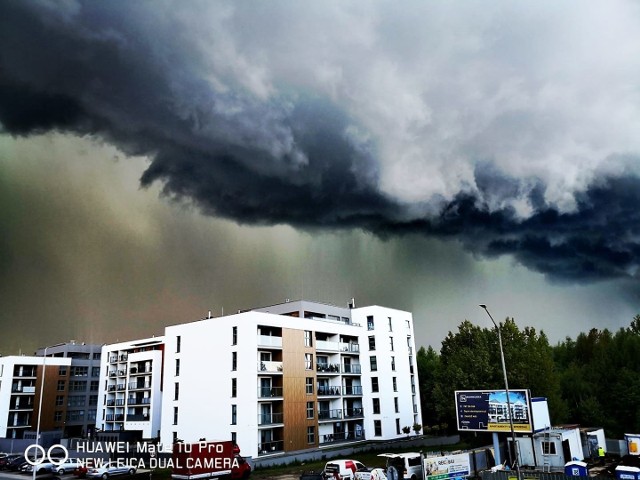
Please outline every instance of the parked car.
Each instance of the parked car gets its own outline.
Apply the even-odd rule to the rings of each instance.
[[[33,473],[34,469],[37,475],[39,475],[53,472],[54,464],[51,462],[43,462],[39,464],[35,465],[35,466],[25,461],[25,463],[21,465],[19,471],[23,473]]]
[[[86,475],[90,478],[100,478],[105,479],[115,475],[123,475],[127,474],[132,475],[136,472],[136,468],[123,462],[114,461],[110,461],[101,466],[98,466],[89,468]]]
[[[7,464],[6,469],[12,471],[19,471],[22,466],[27,463],[26,459],[25,459],[24,455],[19,455],[19,456],[11,461]]]
[[[8,454],[0,459],[0,470],[4,470],[9,468],[8,467],[9,463],[19,458],[25,459],[23,454]]]
[[[53,465],[52,472],[60,475],[64,475],[65,473],[69,473],[73,472],[78,468],[84,465],[84,460],[77,458],[68,458],[57,465]]]
[[[324,479],[347,480],[354,480],[356,471],[366,467],[364,464],[356,460],[348,459],[340,459],[327,462],[323,471]]]
[[[385,457],[387,462],[386,467],[394,466],[397,469],[400,480],[417,480],[423,478],[422,455],[418,452],[408,452],[404,453],[388,453],[377,455],[381,457]]]
[[[355,474],[355,480],[387,480],[386,472],[386,468],[376,467],[365,467],[365,468],[357,470]]]

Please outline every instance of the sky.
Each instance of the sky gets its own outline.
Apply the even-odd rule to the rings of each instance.
[[[478,304],[486,304],[495,319],[514,318],[518,326],[544,331],[553,344],[594,328],[615,330],[628,326],[640,308],[640,3],[623,0],[539,2],[336,1],[310,2],[152,1],[4,0],[0,9],[0,354],[31,353],[38,347],[70,340],[104,343],[161,335],[165,326],[301,298],[344,306],[354,297],[357,306],[381,305],[413,312],[417,345],[436,347],[466,319],[489,329],[491,322]]]

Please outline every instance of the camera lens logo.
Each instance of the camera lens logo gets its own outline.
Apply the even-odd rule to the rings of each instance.
[[[60,465],[66,461],[69,457],[69,453],[66,447],[60,444],[53,445],[46,450],[41,446],[37,444],[32,444],[25,449],[24,456],[27,463],[33,466],[41,465],[46,460],[56,466]],[[64,456],[60,457],[61,456],[52,457],[52,453],[55,453],[56,450],[62,450]],[[30,454],[32,450],[36,452],[31,458]]]

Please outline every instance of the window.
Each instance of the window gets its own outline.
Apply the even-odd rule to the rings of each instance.
[[[395,357],[393,356],[391,356],[391,370],[394,371],[395,371],[396,367],[395,361]]]
[[[388,324],[389,332],[392,332],[393,331],[392,324],[392,318],[390,317],[388,317]]]
[[[179,384],[180,383],[176,382],[174,384],[174,400],[178,400],[179,398]]]
[[[178,423],[179,410],[177,406],[176,405],[173,409],[173,425],[177,425]]]
[[[181,349],[181,336],[176,336],[176,353],[180,353]]]
[[[369,336],[368,339],[369,346],[369,350],[374,350],[376,349],[375,344],[375,336]]]
[[[371,377],[371,382],[372,392],[379,392],[379,384],[378,377]]]
[[[372,398],[373,408],[373,413],[376,414],[380,414],[380,399],[378,398]]]
[[[54,414],[54,422],[58,422],[62,421],[62,416],[63,412],[61,411],[55,411]]]
[[[84,410],[73,410],[71,411],[67,411],[65,421],[68,422],[72,422],[83,421],[84,419],[85,414]]]
[[[382,436],[382,428],[381,421],[379,420],[374,420],[374,436]]]
[[[370,369],[373,373],[373,371],[377,371],[377,360],[376,356],[371,356],[370,359]]]
[[[64,403],[64,396],[58,395],[57,397],[56,395],[55,405],[58,406],[62,406]]]
[[[543,441],[542,444],[542,451],[543,455],[556,455],[556,446],[554,442],[547,442]]]
[[[231,395],[232,397],[236,397],[237,395],[237,378],[232,378],[231,381]]]
[[[100,367],[92,367],[91,376],[94,377],[99,377],[100,375]]]
[[[97,413],[95,409],[89,409],[87,413],[87,421],[94,422],[95,422],[96,418],[96,413]]]
[[[372,316],[367,316],[367,329],[369,330],[373,330],[374,328],[374,317]]]
[[[304,331],[304,343],[305,347],[312,347],[312,332],[310,331]]]
[[[233,326],[235,327],[232,327],[232,345],[237,345],[237,339],[238,333],[237,326]]]
[[[81,367],[83,366],[72,366],[70,370],[70,375],[73,376],[81,376],[85,377],[88,376],[88,368],[87,366]]]
[[[232,407],[231,411],[231,423],[232,425],[236,425],[237,423],[237,405],[234,404],[230,406]]]
[[[394,397],[394,403],[395,413],[399,413],[399,404],[398,397]]]
[[[397,392],[397,377],[392,377],[392,381],[393,389],[394,392]]]
[[[98,395],[90,395],[89,400],[89,405],[92,406],[96,406],[98,402]],[[88,412],[91,413],[92,409]]]
[[[399,434],[401,433],[400,424],[400,419],[398,418],[395,419],[396,427],[396,434],[400,435]]]
[[[237,432],[231,432],[231,441],[235,444],[237,444]]]
[[[58,375],[61,376],[66,376],[67,372],[67,367],[65,366],[60,366],[59,369]]]
[[[314,393],[313,382],[313,378],[311,377],[307,377],[306,380],[305,387],[307,396],[308,395],[310,395]]]
[[[91,381],[90,384],[90,391],[98,391],[99,389],[99,381]]]
[[[305,370],[312,370],[313,368],[313,354],[306,353],[305,356]]]
[[[232,371],[236,371],[237,369],[237,352],[232,352]]]
[[[96,360],[100,360],[101,358],[101,353],[93,353],[93,359]]]
[[[393,337],[389,337],[390,343],[390,350],[393,351],[394,351],[394,342]]]
[[[406,328],[409,329],[410,329],[411,325],[410,324],[410,320],[405,320],[406,324]]]
[[[69,407],[73,407],[84,406],[86,401],[84,396],[76,395],[70,395],[67,400],[67,406]]]
[[[314,402],[307,402],[307,408],[306,406],[307,412],[307,419],[313,419],[314,417]]]
[[[73,392],[80,391],[86,391],[87,386],[87,382],[85,381],[70,381],[69,384],[69,391]]]
[[[315,426],[308,426],[307,429],[307,443],[310,444],[315,444]]]
[[[176,359],[175,362],[175,376],[179,376],[180,374],[180,359]]]

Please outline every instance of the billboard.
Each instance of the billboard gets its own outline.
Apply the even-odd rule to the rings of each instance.
[[[491,432],[510,432],[509,412],[506,390],[478,390],[476,391],[456,391],[455,396],[458,430],[482,431]],[[509,400],[514,431],[521,433],[532,433],[532,420],[529,395],[528,390],[509,390]]]
[[[426,480],[432,480],[459,479],[470,476],[470,462],[468,453],[458,454],[424,458],[424,471]]]

